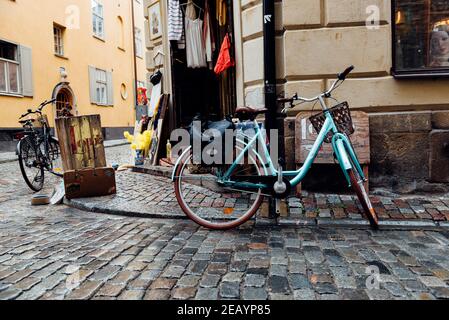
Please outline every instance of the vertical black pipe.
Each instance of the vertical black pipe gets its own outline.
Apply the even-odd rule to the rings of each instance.
[[[271,129],[278,129],[277,119],[277,107],[276,84],[276,61],[275,38],[275,0],[263,0],[264,43],[264,71],[265,77],[264,81],[265,87],[265,104],[268,111],[266,119],[266,125],[267,133],[269,133]]]
[[[267,133],[270,137],[271,130],[279,130],[280,126],[277,117],[277,106],[276,83],[276,57],[275,34],[275,0],[263,0],[263,15],[264,37],[264,81],[265,105],[268,110],[265,123]],[[269,218],[276,218],[277,215],[274,198],[270,200],[269,207]],[[270,138],[270,144],[278,143],[279,144],[283,138],[279,132],[279,141],[273,141]],[[276,164],[277,159],[272,159]]]

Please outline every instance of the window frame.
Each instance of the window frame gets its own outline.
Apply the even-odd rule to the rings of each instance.
[[[65,53],[64,38],[65,28],[59,25],[55,24],[53,25],[54,45],[54,54],[61,57],[65,57]],[[59,39],[57,39],[58,34],[54,31],[59,31]],[[60,52],[57,51],[57,48],[59,48]],[[56,41],[59,40],[59,43]]]
[[[0,61],[4,62],[4,71],[5,79],[6,91],[0,90],[0,95],[22,96],[22,84],[21,65],[19,48],[18,44],[2,40],[1,41],[6,43],[15,47],[15,60],[0,57]],[[17,68],[17,91],[11,91],[10,65],[15,65]]]
[[[102,40],[106,39],[105,38],[105,24],[104,11],[104,7],[103,3],[98,0],[91,0],[92,14],[92,28],[93,36]],[[102,25],[102,32],[101,35],[98,31],[98,21],[101,21]],[[101,15],[95,9],[95,8],[99,8],[97,7],[101,7]]]
[[[108,80],[107,71],[105,70],[96,68],[96,76],[95,80],[96,86],[97,101],[98,105],[107,106],[108,104]],[[104,88],[104,100],[101,100],[101,88]],[[104,80],[100,78],[100,73],[104,74]],[[99,98],[98,93],[99,91],[100,93],[100,99],[97,98]]]
[[[391,0],[391,12],[392,46],[392,67],[391,72],[394,78],[399,79],[406,79],[429,78],[449,78],[449,66],[446,68],[440,68],[438,69],[426,67],[426,68],[413,69],[401,70],[397,70],[397,65],[396,34],[397,36],[396,27],[396,22],[395,22],[397,2],[399,0]]]

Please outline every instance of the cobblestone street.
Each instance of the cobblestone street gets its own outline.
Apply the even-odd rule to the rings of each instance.
[[[266,227],[247,225],[239,230],[216,232],[203,229],[186,220],[125,217],[86,212],[65,206],[30,207],[31,194],[23,182],[16,162],[0,164],[0,299],[300,299],[449,299],[449,230],[444,228],[417,231],[397,230],[375,232],[367,229],[276,226]],[[132,195],[142,204],[149,201],[147,212],[163,207],[175,216],[179,213],[165,178],[147,177],[138,180],[138,174],[125,172],[134,185],[133,189],[120,190],[130,185],[118,179],[119,195],[125,204]],[[387,215],[415,216],[415,220],[443,221],[447,219],[447,202],[438,198],[422,200],[393,200],[379,197],[376,206],[383,206]],[[291,200],[291,208],[298,208],[297,214],[304,218],[315,219],[326,212],[333,218],[338,218],[335,208],[354,208],[345,203],[353,198],[318,195],[307,195],[300,203]],[[128,163],[130,159],[128,147],[107,148],[107,157],[110,163]],[[47,183],[46,193],[50,193],[56,180],[52,178]],[[149,191],[159,196],[149,200]]]

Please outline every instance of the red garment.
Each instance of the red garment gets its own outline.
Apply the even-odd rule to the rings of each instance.
[[[141,105],[147,105],[148,101],[147,94],[147,89],[142,87],[140,87],[137,89],[138,99],[138,104]]]
[[[223,42],[218,59],[216,66],[214,70],[217,75],[221,74],[224,71],[231,67],[235,66],[235,61],[232,59],[230,51],[231,49],[231,44],[230,39],[228,34],[227,34]]]

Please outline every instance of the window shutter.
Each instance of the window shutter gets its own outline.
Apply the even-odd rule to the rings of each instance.
[[[33,75],[32,62],[32,49],[28,47],[20,46],[20,64],[21,74],[22,92],[23,96],[29,97],[33,97],[34,93]]]
[[[97,102],[96,95],[96,68],[89,66],[89,78],[90,96],[90,102],[94,104],[98,103]]]
[[[107,72],[107,96],[108,94],[107,101],[109,106],[113,106],[114,105],[114,101],[113,84],[112,72]]]

